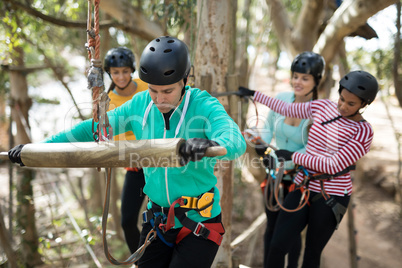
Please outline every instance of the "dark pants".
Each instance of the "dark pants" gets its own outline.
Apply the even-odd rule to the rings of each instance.
[[[144,254],[138,262],[139,268],[185,268],[189,267],[194,268],[207,268],[211,267],[219,247],[215,242],[202,238],[191,233],[171,248],[167,245],[158,237],[147,247]],[[177,229],[171,229],[165,233],[164,238],[168,243],[174,243],[177,235],[180,231],[181,228]],[[143,244],[147,235],[152,228],[151,224],[149,222],[143,224],[143,228],[141,232],[141,244]],[[202,223],[221,223],[221,215],[218,216]]]
[[[296,212],[290,212],[280,211],[272,238],[270,250],[267,262],[270,268],[284,268],[284,258],[300,235],[300,234],[307,224],[307,229],[305,250],[302,268],[315,268],[320,266],[320,260],[322,251],[331,237],[337,226],[337,222],[334,214],[331,208],[325,203],[325,199],[322,197],[312,203],[312,200],[315,195],[321,195],[321,193],[315,193],[311,192],[310,199],[310,206],[306,205],[300,210]],[[302,192],[298,190],[288,194],[284,201],[285,208],[293,209],[298,206]],[[335,200],[347,208],[350,198],[349,196],[333,196]]]
[[[142,203],[144,199],[144,195],[143,190],[145,183],[144,175],[142,170],[137,171],[127,171],[122,191],[121,202],[121,223],[124,233],[126,242],[132,254],[137,250],[139,244],[140,236],[140,232],[137,226],[138,219]]]
[[[264,237],[264,268],[268,268],[268,257],[270,249],[270,245],[276,224],[279,213],[279,211],[271,211],[265,208],[265,212],[267,217],[267,223],[265,232]],[[298,268],[298,260],[300,255],[301,247],[301,237],[300,233],[296,239],[295,238],[294,244],[291,248],[287,256],[288,262],[288,268]],[[287,187],[292,183],[289,181],[283,181],[285,185],[284,190],[284,197],[286,197],[288,193]],[[270,192],[270,185],[268,189],[268,192]],[[276,205],[276,202],[274,201],[273,205]]]

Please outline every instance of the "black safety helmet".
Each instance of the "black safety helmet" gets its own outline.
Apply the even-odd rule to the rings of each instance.
[[[349,73],[342,78],[339,83],[340,85],[339,94],[343,88],[347,89],[349,91],[362,99],[365,103],[370,104],[375,98],[377,94],[378,90],[378,83],[375,77],[369,73],[364,71],[358,70],[360,71],[353,71]]]
[[[323,75],[324,68],[325,64],[325,62],[322,56],[313,52],[307,51],[306,51],[297,55],[293,61],[291,67],[291,71],[292,73],[296,72],[300,73],[311,74],[314,78],[316,85],[318,85]]]
[[[117,48],[113,48],[109,50],[105,56],[104,63],[104,69],[109,75],[110,77],[110,68],[113,67],[131,67],[133,73],[135,70],[135,57],[132,51],[129,49],[125,47],[119,47]]]
[[[191,65],[189,52],[186,44],[183,42],[173,37],[167,36],[163,36],[153,40],[145,47],[140,60],[140,65],[139,76],[141,80],[150,84],[157,85],[170,85],[188,77],[190,71]]]

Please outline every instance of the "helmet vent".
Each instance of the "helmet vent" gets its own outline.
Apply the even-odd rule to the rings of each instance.
[[[160,42],[160,39],[159,38],[154,41],[159,42]]]
[[[164,53],[167,53],[172,52],[172,49],[168,49],[164,50]]]
[[[176,41],[172,40],[168,40],[167,43],[174,43]]]
[[[362,86],[358,86],[359,89],[362,90],[366,90],[366,88]]]
[[[150,50],[153,52],[155,52],[155,48],[154,47],[150,47]]]
[[[148,72],[144,67],[139,67],[141,68],[141,72],[145,74],[149,73]]]
[[[170,76],[171,75],[176,71],[172,70],[168,70],[170,71],[166,71],[164,74],[164,76]]]

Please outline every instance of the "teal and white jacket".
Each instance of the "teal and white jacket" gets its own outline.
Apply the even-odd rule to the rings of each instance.
[[[170,116],[168,130],[166,129],[164,117],[153,102],[148,91],[138,93],[130,100],[108,113],[109,120],[115,135],[132,130],[138,140],[149,139],[182,138],[186,139],[195,138],[202,138],[215,141],[227,149],[227,155],[215,158],[205,157],[200,161],[190,162],[185,166],[177,168],[144,168],[146,184],[143,192],[155,203],[163,207],[168,207],[176,200],[182,196],[196,197],[214,188],[214,201],[211,217],[215,217],[222,211],[219,204],[220,195],[216,186],[217,180],[214,174],[214,167],[216,159],[227,160],[234,160],[245,152],[246,144],[239,128],[227,113],[218,100],[205,91],[187,86],[183,100]],[[49,143],[87,141],[93,141],[92,126],[92,120],[87,120],[77,124],[70,129],[59,133],[43,141]],[[209,219],[201,216],[196,211],[190,211],[187,216],[193,220],[199,222]],[[176,218],[176,228],[182,227]]]

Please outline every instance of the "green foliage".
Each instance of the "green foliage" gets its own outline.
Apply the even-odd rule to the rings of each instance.
[[[297,19],[297,18],[304,3],[304,1],[296,0],[285,0],[287,1],[283,1],[283,3],[286,8],[289,15],[290,20],[291,19],[293,18],[294,20]]]
[[[173,1],[167,5],[164,4],[164,1],[160,1],[156,3],[150,5],[150,9],[152,13],[156,20],[162,20],[166,19],[166,25],[169,30],[173,32],[176,32],[185,25],[186,29],[191,28],[190,22],[185,19],[191,16],[196,16],[196,4],[197,6],[196,0],[177,0]]]
[[[380,84],[384,84],[385,81],[392,83],[393,79],[393,75],[392,70],[393,67],[394,53],[392,49],[378,49],[374,51],[369,53],[362,48],[360,48],[354,51],[350,51],[348,54],[348,61],[350,64],[352,70],[360,69],[369,72],[375,76],[379,80]]]

